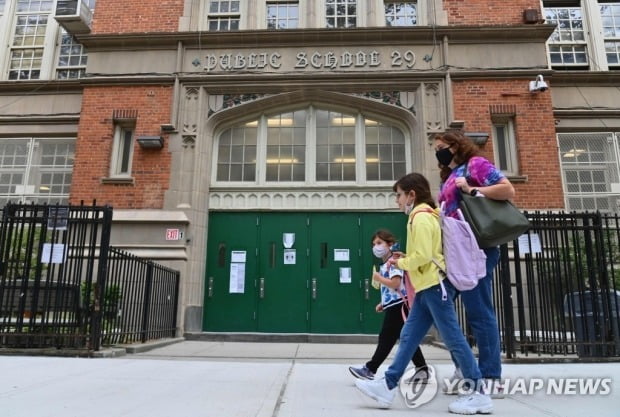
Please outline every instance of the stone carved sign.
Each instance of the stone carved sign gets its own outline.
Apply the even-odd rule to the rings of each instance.
[[[382,51],[357,49],[353,50],[345,49],[337,50],[305,50],[288,53],[277,51],[249,51],[221,52],[209,53],[200,60],[196,60],[191,63],[195,67],[202,65],[204,71],[208,72],[249,71],[261,70],[278,72],[312,70],[339,70],[400,69],[404,70],[416,67],[416,53],[410,49],[397,49]]]

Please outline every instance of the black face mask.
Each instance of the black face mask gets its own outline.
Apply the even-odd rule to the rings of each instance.
[[[444,148],[437,151],[436,152],[436,157],[439,163],[444,166],[448,166],[451,162],[453,159],[454,155],[450,150],[449,148]]]

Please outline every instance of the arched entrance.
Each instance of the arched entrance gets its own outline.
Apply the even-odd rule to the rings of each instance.
[[[269,110],[222,125],[215,133],[210,191],[203,327],[207,331],[306,333],[376,333],[382,317],[374,311],[380,294],[369,285],[373,260],[370,242],[372,234],[379,228],[391,229],[404,243],[406,216],[396,211],[391,187],[394,181],[412,169],[411,130],[407,123],[345,106],[312,102],[276,110]]]

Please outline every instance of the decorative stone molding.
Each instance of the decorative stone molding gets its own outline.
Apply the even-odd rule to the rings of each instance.
[[[424,90],[423,104],[424,108],[424,125],[428,136],[440,132],[444,130],[444,106],[441,91],[441,87],[439,83],[424,83]]]
[[[355,190],[347,189],[284,189],[280,190],[232,189],[220,190],[212,188],[209,193],[209,210],[259,210],[263,209],[286,210],[327,210],[331,211],[348,210],[393,210],[397,208],[394,199],[394,194],[390,189],[390,184],[380,189],[359,189]]]
[[[185,134],[182,138],[182,147],[184,148],[188,148],[193,149],[195,146],[195,136],[185,136]]]
[[[208,117],[222,110],[231,108],[253,101],[269,96],[266,94],[249,93],[247,94],[234,94],[214,95],[209,97],[209,106]]]
[[[188,87],[185,91],[185,96],[182,105],[182,113],[183,117],[182,128],[182,134],[185,136],[195,136],[197,133],[200,89],[197,87]]]
[[[415,92],[402,92],[394,91],[392,92],[367,92],[359,94],[353,94],[355,95],[381,102],[387,104],[389,104],[401,107],[409,111],[413,114],[416,115],[415,104]]]

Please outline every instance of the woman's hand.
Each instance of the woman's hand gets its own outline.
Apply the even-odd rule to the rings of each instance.
[[[382,283],[381,279],[382,277],[380,273],[378,272],[374,272],[372,276],[373,281],[377,282],[381,284]]]
[[[379,313],[383,311],[383,307],[381,303],[380,303],[376,305],[375,309],[377,313]]]
[[[474,187],[469,186],[465,177],[457,177],[455,180],[455,184],[459,189],[465,193],[469,194]]]

